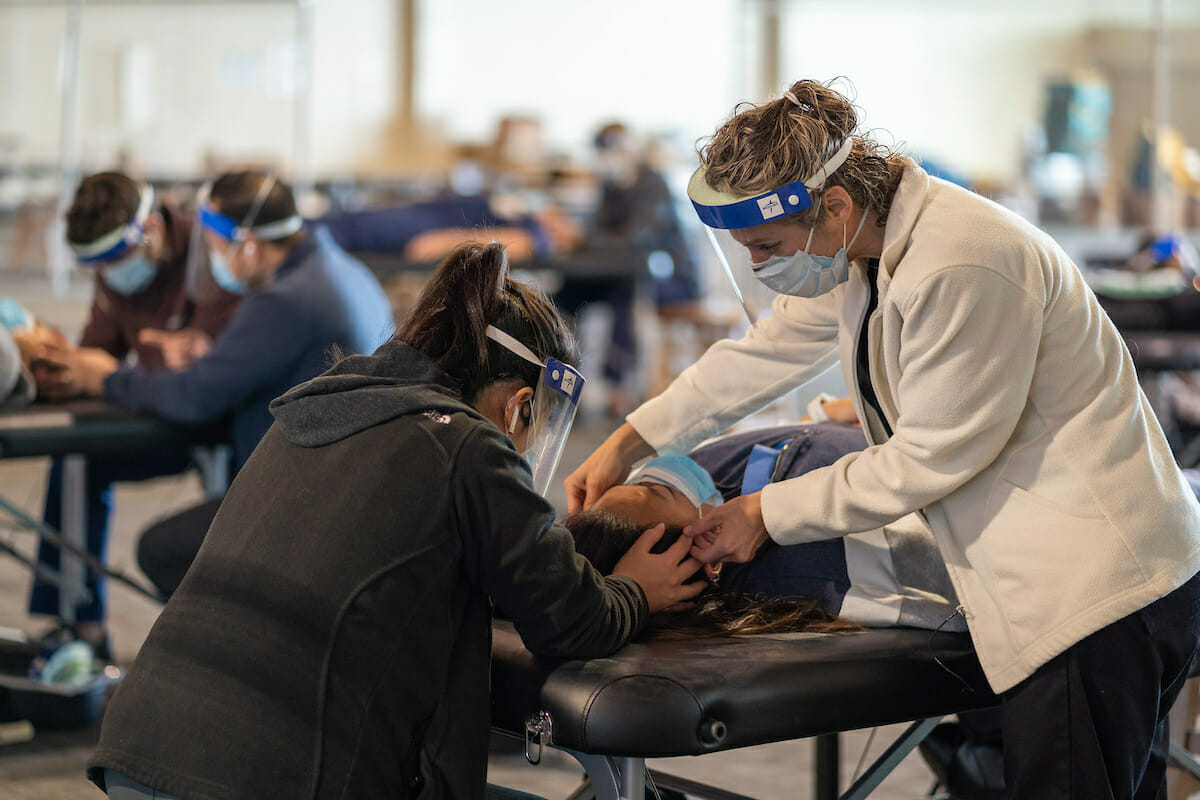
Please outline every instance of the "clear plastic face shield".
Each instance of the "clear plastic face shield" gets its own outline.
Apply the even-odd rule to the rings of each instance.
[[[285,238],[299,231],[304,226],[303,218],[298,214],[273,222],[256,226],[255,222],[277,180],[273,174],[267,174],[244,218],[240,221],[217,210],[210,200],[212,184],[207,183],[201,187],[196,200],[196,217],[189,246],[188,272],[192,287],[203,269],[207,269],[217,284],[227,291],[238,293],[245,291],[246,285],[228,269],[228,259],[251,235],[263,241],[271,241]],[[225,243],[232,244],[228,256],[209,246],[205,231]]]
[[[739,195],[717,191],[707,184],[703,165],[693,173],[688,186],[688,195],[704,227],[717,259],[732,288],[737,299],[752,325],[769,313],[770,305],[779,293],[767,287],[756,273],[749,252],[745,246],[734,239],[731,231],[740,231],[779,221],[813,206],[812,192],[823,187],[828,177],[844,163],[853,146],[853,137],[848,137],[835,153],[810,177],[785,184],[769,191],[753,195]],[[797,225],[802,232],[809,230]]]
[[[541,361],[534,352],[511,335],[489,324],[486,330],[486,336],[516,355],[540,367],[541,371],[534,393],[524,456],[532,469],[534,490],[545,496],[557,467],[578,407],[579,398],[585,381],[577,369],[552,358]]]

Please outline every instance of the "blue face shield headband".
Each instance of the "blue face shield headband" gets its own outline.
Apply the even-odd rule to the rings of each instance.
[[[71,248],[80,263],[84,265],[93,265],[117,260],[142,242],[147,220],[154,207],[155,194],[153,188],[148,184],[144,184],[141,190],[138,207],[133,218],[128,223],[89,243],[82,244],[70,243]]]
[[[207,202],[207,190],[204,194],[206,200],[198,204],[199,221],[203,227],[226,241],[235,242],[243,242],[251,235],[265,241],[281,239],[298,232],[303,226],[303,219],[297,214],[278,221],[258,226],[254,224],[271,190],[277,182],[272,174],[263,183],[244,219],[240,224],[237,220],[218,211]]]
[[[738,301],[752,326],[769,311],[779,292],[777,280],[763,280],[771,276],[759,272],[760,265],[749,266],[743,262],[746,255],[745,247],[728,231],[748,229],[784,219],[793,214],[812,208],[814,204],[813,193],[822,188],[831,176],[845,163],[853,148],[853,137],[848,137],[829,158],[810,176],[759,194],[743,195],[717,191],[707,184],[705,167],[698,168],[689,182],[688,193],[693,205],[704,224],[704,231]],[[786,284],[785,289],[807,288],[812,279],[806,275],[789,274],[780,279]],[[832,282],[824,277],[814,284],[817,289],[832,288]]]
[[[703,166],[697,169],[690,179],[687,191],[701,221],[710,228],[729,230],[748,228],[810,208],[814,204],[809,191],[821,188],[830,175],[844,163],[852,149],[853,138],[849,137],[832,157],[809,178],[795,181],[757,195],[737,195],[715,190],[706,183],[706,172]]]

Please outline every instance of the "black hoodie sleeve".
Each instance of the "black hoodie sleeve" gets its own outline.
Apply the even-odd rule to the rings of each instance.
[[[490,596],[500,613],[512,620],[527,647],[536,654],[585,658],[603,656],[616,650],[641,630],[649,613],[643,592],[633,580],[623,577],[602,577],[574,548],[570,532],[554,523],[554,508],[533,491],[530,470],[508,441],[493,425],[479,425],[460,449],[454,462],[451,504],[464,551],[464,565],[470,579]]]

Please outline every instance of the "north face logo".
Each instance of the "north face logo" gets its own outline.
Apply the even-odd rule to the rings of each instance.
[[[778,195],[774,193],[765,197],[761,198],[757,201],[764,220],[778,216],[784,213],[784,208],[779,199]]]

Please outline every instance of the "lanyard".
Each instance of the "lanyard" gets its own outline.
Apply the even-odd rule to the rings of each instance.
[[[869,259],[867,270],[867,279],[870,295],[863,319],[858,340],[856,358],[856,378],[860,392],[864,401],[875,413],[889,438],[893,435],[892,429],[880,406],[870,378],[870,369],[868,339],[869,321],[878,304],[877,278],[879,265],[878,259]]]

